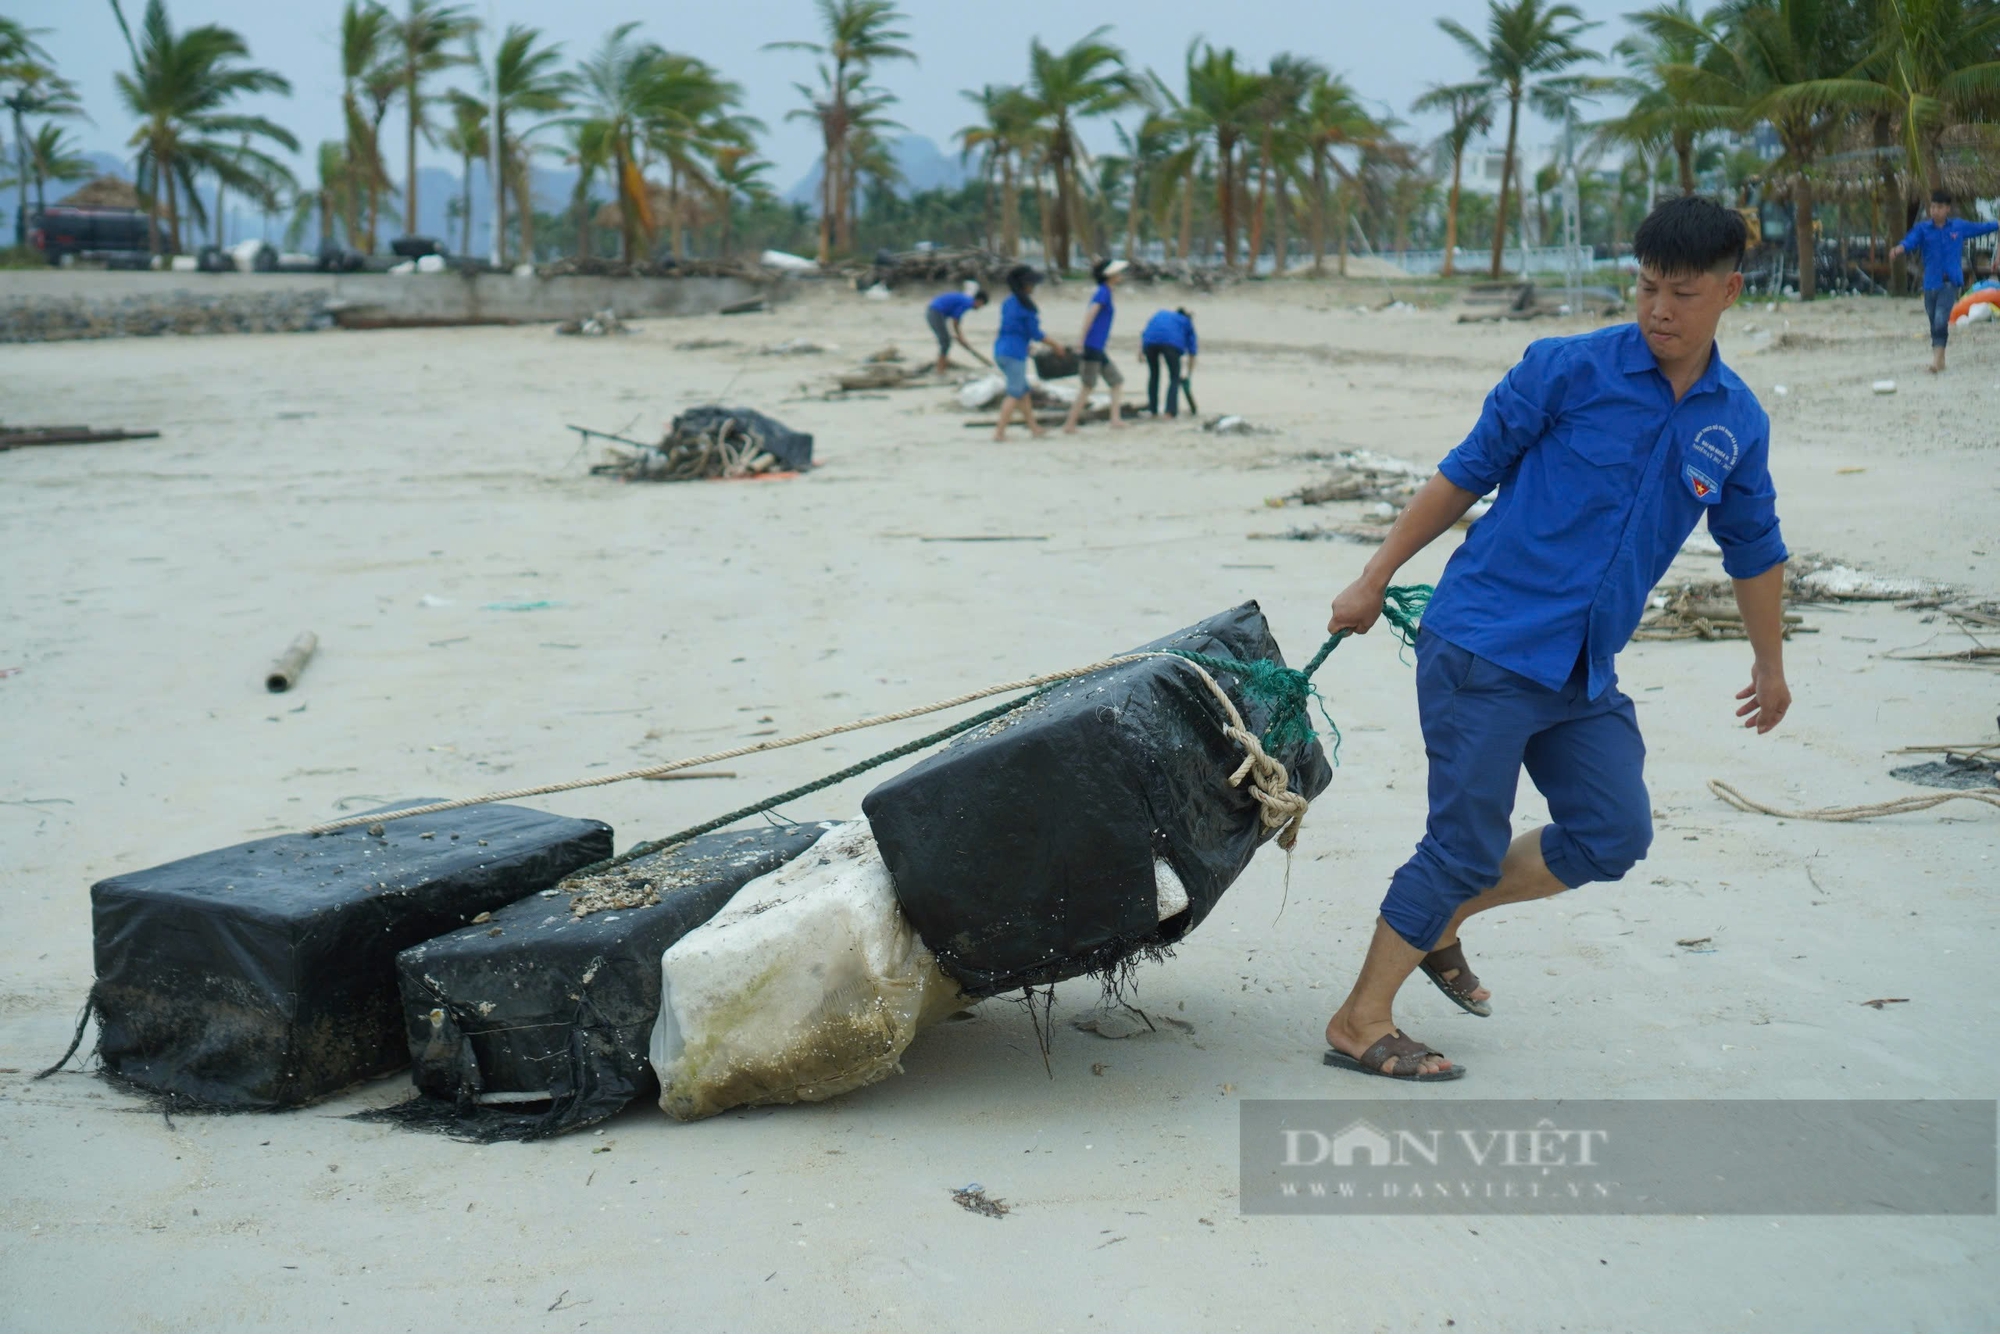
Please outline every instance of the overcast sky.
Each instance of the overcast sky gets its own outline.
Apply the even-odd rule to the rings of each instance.
[[[1428,82],[1466,78],[1470,63],[1434,23],[1446,15],[1482,31],[1485,0],[1430,0],[1416,6],[1358,0],[1253,0],[1235,5],[1196,0],[1149,0],[1120,10],[1146,15],[1143,22],[1120,22],[1110,34],[1136,65],[1156,67],[1175,84],[1189,39],[1199,35],[1259,66],[1280,50],[1311,56],[1344,75],[1378,109],[1411,121],[1411,135],[1427,139],[1439,128],[1435,121],[1409,117],[1408,104]],[[763,144],[780,190],[805,173],[818,155],[813,129],[784,117],[800,103],[792,83],[813,79],[809,55],[761,50],[767,41],[817,38],[812,0],[729,0],[725,3],[637,4],[630,0],[564,0],[559,6],[518,0],[477,0],[469,7],[494,29],[519,21],[538,25],[573,58],[588,52],[615,24],[636,19],[647,37],[707,60],[746,88],[747,110],[770,127]],[[1001,6],[958,0],[902,0],[919,63],[883,66],[877,80],[899,95],[898,120],[944,147],[973,114],[959,90],[1024,79],[1029,39],[1065,46],[1095,25],[1081,14],[1107,11],[1068,0],[1017,0]],[[175,26],[221,23],[243,34],[257,63],[274,68],[293,82],[293,97],[257,99],[256,108],[292,129],[308,150],[294,164],[302,173],[314,142],[339,137],[338,0],[168,0]],[[123,154],[134,123],[117,102],[111,72],[128,61],[108,0],[0,0],[5,12],[48,32],[41,39],[65,75],[79,83],[92,123],[79,129],[85,148]],[[1604,24],[1587,35],[1594,48],[1606,51],[1624,30],[1620,14],[1641,7],[1632,0],[1578,0],[1581,10]],[[394,169],[400,180],[401,108],[391,112]],[[136,29],[146,0],[122,0]],[[1523,139],[1545,142],[1549,131],[1530,120]],[[425,149],[423,161],[456,168],[444,155]]]

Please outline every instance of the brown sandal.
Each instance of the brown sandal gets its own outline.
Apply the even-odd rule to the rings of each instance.
[[[1416,1082],[1439,1082],[1461,1078],[1465,1073],[1465,1066],[1454,1064],[1440,1071],[1417,1073],[1424,1058],[1444,1055],[1398,1031],[1393,1030],[1373,1044],[1357,1059],[1333,1048],[1324,1055],[1325,1064],[1376,1076]],[[1395,1061],[1388,1071],[1382,1068],[1392,1057]]]
[[[1461,941],[1426,954],[1420,965],[1422,970],[1444,994],[1467,1012],[1480,1017],[1490,1017],[1492,1011],[1488,1001],[1474,999],[1471,993],[1480,987],[1479,980],[1466,962]],[[1448,978],[1446,974],[1454,971],[1456,975]]]

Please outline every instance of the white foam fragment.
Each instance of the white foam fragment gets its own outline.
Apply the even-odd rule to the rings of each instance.
[[[962,1007],[965,1000],[899,910],[891,878],[865,821],[836,825],[808,851],[779,870],[746,884],[715,917],[671,946],[662,958],[663,1002],[649,1052],[661,1085],[661,1107],[678,1120],[695,1120],[738,1106],[825,1100],[900,1072],[900,1056],[918,1032]]]

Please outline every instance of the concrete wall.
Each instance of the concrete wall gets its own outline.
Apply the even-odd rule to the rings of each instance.
[[[334,326],[385,327],[432,324],[553,322],[611,309],[626,318],[705,314],[747,299],[778,296],[778,284],[731,278],[516,277],[511,275],[226,274],[47,270],[0,270],[0,343],[180,333],[301,331]]]

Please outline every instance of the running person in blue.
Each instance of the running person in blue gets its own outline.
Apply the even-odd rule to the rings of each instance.
[[[933,299],[927,307],[927,321],[938,343],[938,355],[933,369],[940,375],[949,369],[949,355],[954,340],[983,364],[991,364],[965,339],[961,325],[965,315],[988,304],[989,297],[983,287],[974,286],[971,292],[946,292]]]
[[[1109,359],[1107,347],[1115,312],[1112,290],[1129,266],[1125,260],[1100,260],[1093,268],[1093,276],[1098,284],[1085,315],[1080,362],[1080,389],[1064,424],[1064,433],[1074,433],[1087,401],[1101,375],[1110,393],[1110,426],[1115,429],[1122,428],[1122,375],[1114,362]]]
[[[1928,222],[1919,222],[1890,253],[1891,257],[1904,253],[1921,254],[1924,272],[1924,305],[1929,324],[1933,356],[1930,372],[1937,374],[1945,369],[1950,317],[1964,283],[1962,261],[1964,240],[2000,230],[2000,221],[1971,222],[1952,217],[1952,196],[1942,189],[1932,192]]]
[[[1762,735],[1777,726],[1791,705],[1782,659],[1783,546],[1768,465],[1768,417],[1713,345],[1718,319],[1741,293],[1745,226],[1736,212],[1691,195],[1660,204],[1636,231],[1637,323],[1535,342],[1488,397],[1478,423],[1403,511],[1378,553],[1333,603],[1329,632],[1367,632],[1398,569],[1497,485],[1498,497],[1450,559],[1422,625],[1415,655],[1419,711],[1429,765],[1429,820],[1414,856],[1393,876],[1355,985],[1326,1026],[1327,1064],[1405,1079],[1456,1079],[1465,1069],[1400,1031],[1391,1012],[1399,987],[1418,966],[1460,1007],[1484,1017],[1491,1007],[1460,946],[1459,928],[1476,913],[1622,877],[1648,850],[1653,830],[1633,702],[1618,690],[1613,660],[1635,629],[1651,590],[1701,518],[1722,550],[1754,658],[1738,716]],[[1548,801],[1552,823],[1514,838],[1510,818],[1523,766]]]

